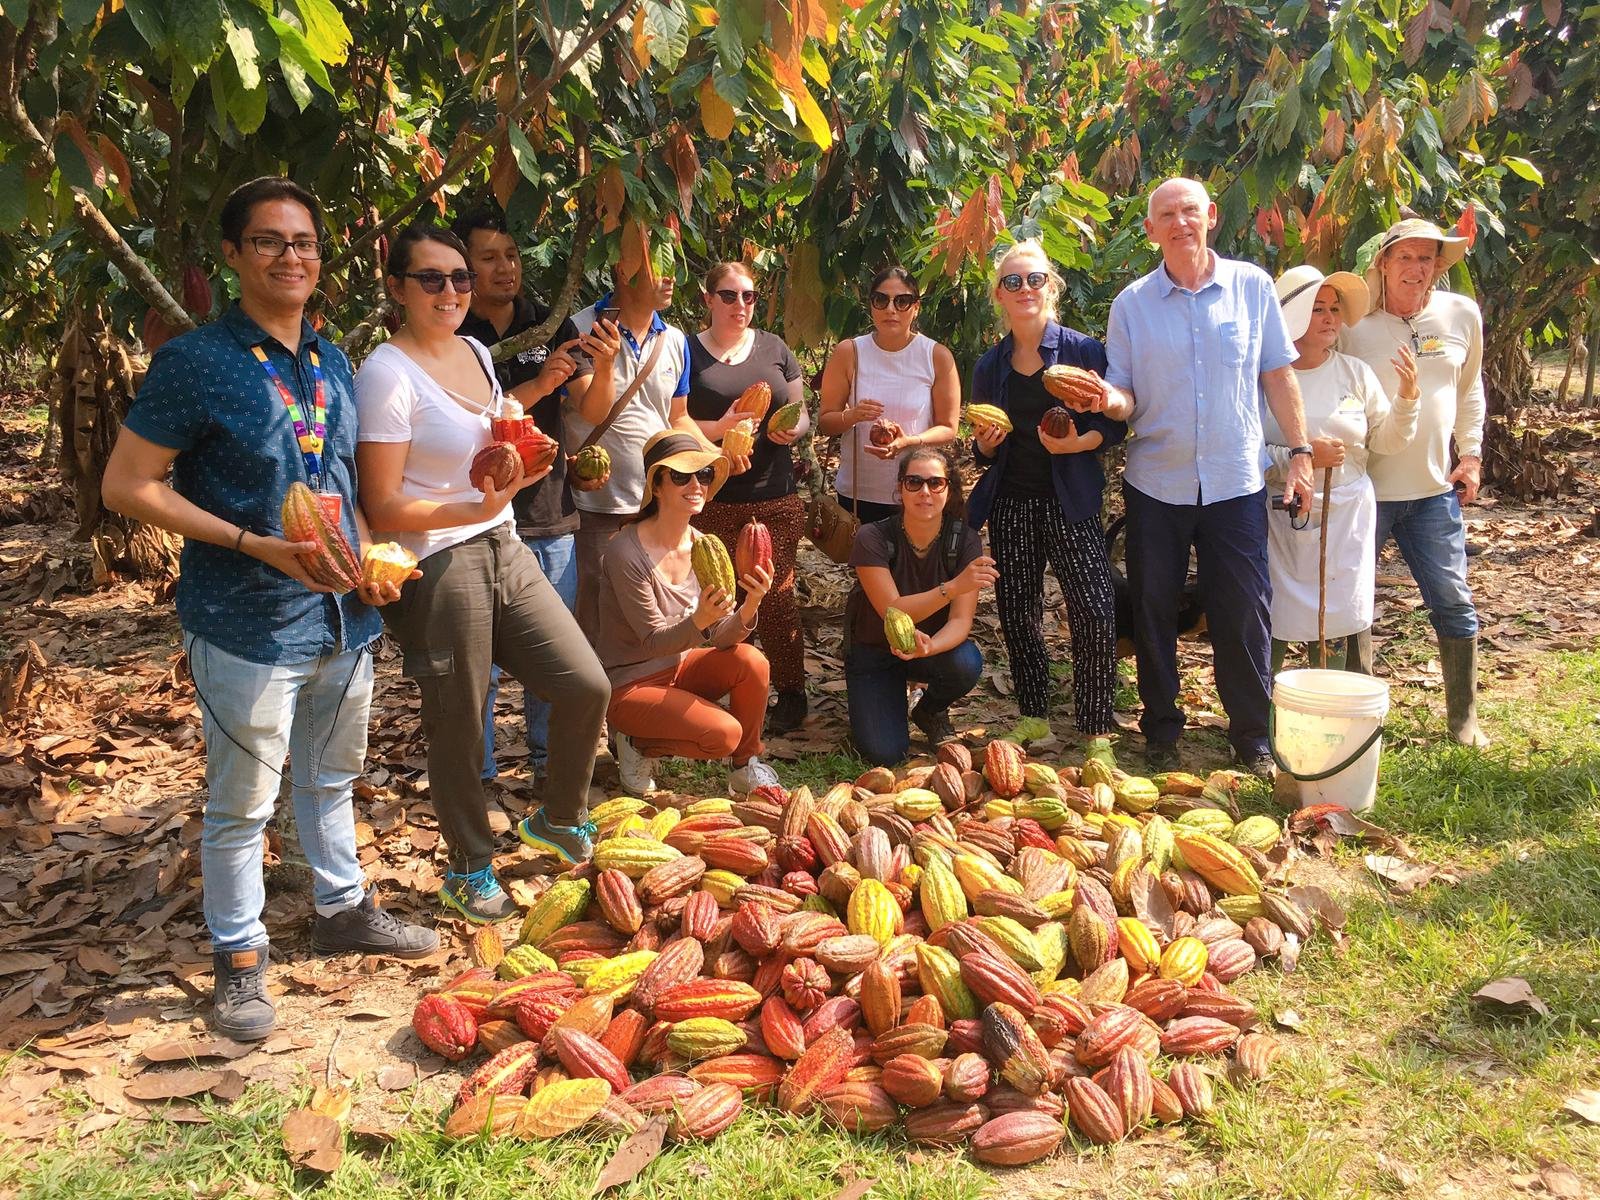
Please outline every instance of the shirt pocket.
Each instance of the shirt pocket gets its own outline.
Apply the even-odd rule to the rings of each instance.
[[[1251,342],[1251,329],[1248,323],[1237,321],[1225,321],[1218,324],[1218,332],[1220,360],[1225,366],[1236,367],[1243,365],[1248,359]]]

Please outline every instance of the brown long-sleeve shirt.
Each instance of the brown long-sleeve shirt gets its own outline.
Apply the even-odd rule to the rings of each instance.
[[[692,572],[682,584],[672,584],[657,571],[650,555],[638,539],[638,524],[629,524],[617,533],[604,551],[596,650],[614,689],[675,666],[688,650],[709,646],[728,648],[746,639],[754,628],[743,626],[737,610],[713,624],[703,634],[691,618],[700,601],[701,587]]]

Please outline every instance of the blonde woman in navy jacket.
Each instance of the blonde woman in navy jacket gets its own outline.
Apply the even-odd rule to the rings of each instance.
[[[1115,683],[1115,598],[1100,516],[1105,479],[1097,452],[1124,439],[1127,425],[1096,413],[1072,413],[1073,428],[1066,437],[1054,438],[1037,428],[1044,412],[1058,403],[1043,387],[1043,370],[1055,364],[1074,365],[1103,374],[1107,362],[1101,342],[1057,323],[1055,309],[1063,284],[1038,242],[1031,239],[1013,245],[996,263],[993,299],[1008,333],[979,359],[973,374],[972,402],[995,405],[1008,413],[1014,427],[1010,434],[986,427],[974,440],[975,461],[987,469],[972,491],[967,520],[976,529],[988,523],[990,551],[998,568],[997,598],[1020,714],[1049,719],[1052,696],[1050,661],[1043,637],[1044,568],[1049,563],[1069,607],[1075,728],[1086,735],[1112,731]]]

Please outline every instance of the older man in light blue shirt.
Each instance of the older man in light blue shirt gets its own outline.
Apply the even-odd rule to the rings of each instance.
[[[1107,337],[1107,386],[1098,407],[1131,425],[1123,484],[1127,517],[1127,565],[1134,610],[1136,654],[1148,759],[1152,770],[1176,768],[1184,717],[1177,704],[1180,683],[1176,655],[1178,616],[1191,548],[1199,559],[1199,589],[1213,646],[1217,689],[1230,718],[1229,739],[1240,762],[1264,777],[1273,772],[1266,739],[1270,681],[1269,605],[1261,411],[1262,393],[1294,447],[1286,496],[1310,505],[1310,454],[1292,362],[1297,357],[1268,274],[1253,265],[1221,258],[1206,245],[1217,211],[1201,183],[1174,178],[1155,188],[1144,229],[1163,254],[1163,265],[1126,288],[1113,303]]]

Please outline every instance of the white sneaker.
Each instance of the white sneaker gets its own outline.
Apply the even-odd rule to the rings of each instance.
[[[637,750],[629,736],[618,731],[615,735],[615,754],[622,786],[627,793],[639,797],[655,790],[654,772],[656,760],[643,755]]]
[[[753,756],[744,766],[733,769],[728,776],[728,789],[731,794],[747,794],[760,787],[767,786],[776,786],[780,784],[779,778],[773,769]]]

